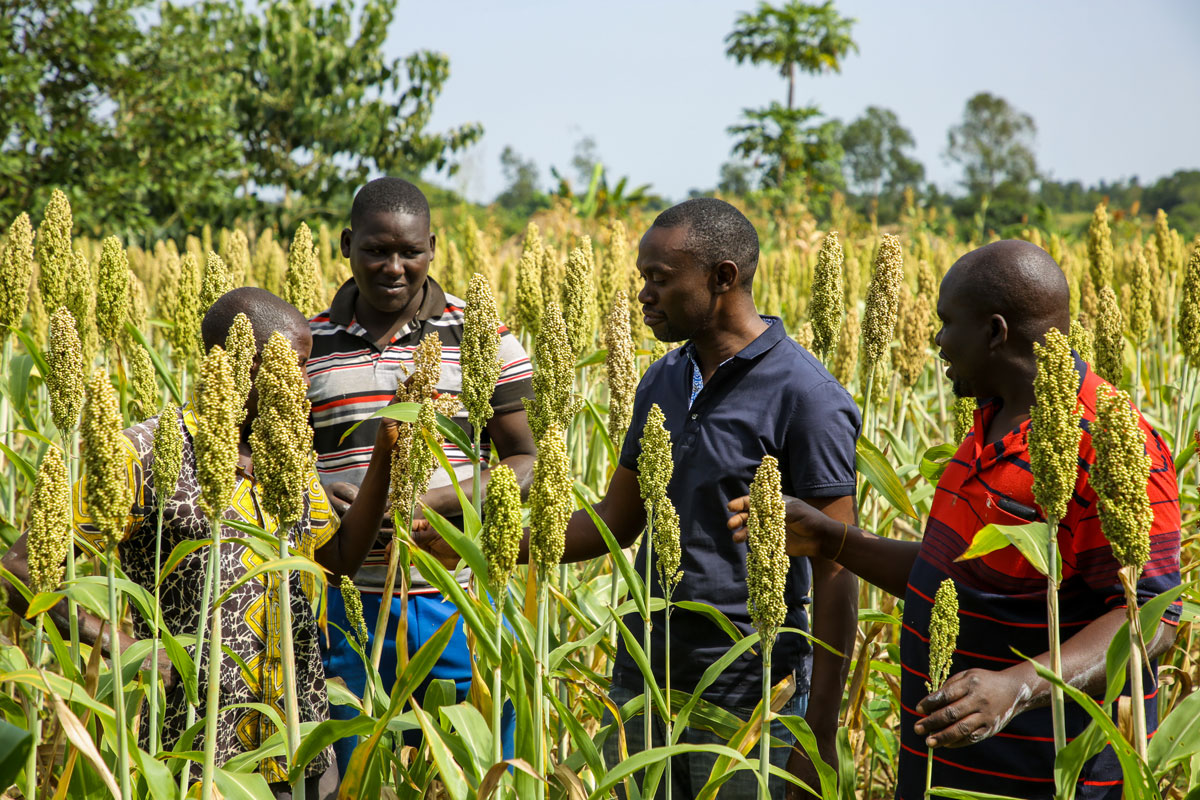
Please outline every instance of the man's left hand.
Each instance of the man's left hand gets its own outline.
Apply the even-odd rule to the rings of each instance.
[[[926,715],[914,725],[915,732],[925,737],[927,747],[959,747],[976,743],[994,735],[1005,727],[1015,715],[1024,710],[1031,695],[1031,689],[1027,682],[1013,670],[993,671],[978,669],[970,669],[952,676],[936,691],[924,698],[917,706],[918,713]]]

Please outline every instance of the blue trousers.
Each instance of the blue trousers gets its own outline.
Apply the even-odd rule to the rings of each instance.
[[[346,630],[350,629],[341,592],[331,584],[328,593],[329,646],[321,649],[326,676],[342,678],[350,691],[361,698],[365,692],[366,672],[361,659],[334,625]],[[471,684],[471,656],[461,616],[448,644],[424,682],[415,694],[420,703],[430,680],[447,679],[455,682],[457,702],[465,701]],[[410,596],[408,600],[407,650],[411,657],[457,610],[456,606],[439,594]],[[397,678],[396,640],[402,604],[400,597],[393,597],[379,670],[386,691],[390,692]],[[511,703],[506,703],[501,720],[503,751],[506,759],[512,757],[514,746],[515,713]],[[368,654],[374,639],[374,625],[382,595],[363,593],[362,599],[369,637]],[[335,742],[334,747],[340,774],[344,774],[357,740],[354,736]],[[353,719],[359,712],[350,706],[330,705],[330,716],[334,719]],[[419,732],[409,732],[417,734],[407,743],[415,745],[420,741]]]

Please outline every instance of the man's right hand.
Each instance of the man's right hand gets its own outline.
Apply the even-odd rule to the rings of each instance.
[[[832,559],[844,534],[843,525],[803,501],[795,498],[786,497],[786,551],[789,556],[800,557],[821,556]],[[747,537],[746,527],[749,511],[749,496],[743,496],[730,501],[727,509],[732,513],[726,525],[732,532],[734,542],[744,542]]]

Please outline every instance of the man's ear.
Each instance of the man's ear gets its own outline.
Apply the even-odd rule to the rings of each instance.
[[[989,320],[989,349],[997,349],[1005,344],[1007,340],[1009,331],[1007,322],[1003,316],[998,314],[993,314]]]
[[[711,271],[710,278],[712,289],[715,294],[722,294],[730,291],[738,285],[739,269],[733,261],[726,260],[717,264]]]
[[[432,262],[436,253],[436,235],[431,232],[429,239],[429,243],[430,261]]]
[[[340,241],[340,245],[341,253],[344,258],[349,258],[352,236],[352,230],[348,227],[341,232]]]

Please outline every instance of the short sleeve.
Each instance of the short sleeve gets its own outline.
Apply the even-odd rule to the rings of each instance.
[[[336,533],[340,524],[340,520],[333,508],[315,470],[310,472],[308,493],[310,504],[310,521],[313,553],[322,547],[330,541]]]
[[[520,342],[506,326],[502,325],[500,329],[501,338],[499,352],[501,371],[491,399],[491,404],[495,413],[500,414],[523,410],[523,398],[533,398],[531,361]]]
[[[136,446],[126,435],[120,437],[120,445],[124,479],[131,490],[132,504],[125,518],[121,541],[126,541],[144,521],[147,513],[145,481],[147,474]],[[73,526],[76,533],[99,551],[105,548],[104,535],[94,521],[91,511],[87,505],[87,478],[85,474],[74,486],[72,495]]]
[[[1147,487],[1153,518],[1150,534],[1151,546],[1150,555],[1137,584],[1139,606],[1180,584],[1181,515],[1174,464],[1168,449],[1159,434],[1143,422],[1143,427],[1147,432],[1147,451],[1151,458],[1151,470]],[[1091,590],[1099,594],[1109,609],[1126,607],[1126,599],[1118,574],[1120,566],[1102,529],[1098,507],[1098,498],[1089,481],[1081,480],[1068,512],[1071,548],[1074,552],[1075,569]],[[1177,600],[1169,606],[1163,616],[1163,621],[1177,625],[1182,604]],[[1068,567],[1064,557],[1064,579]],[[1095,455],[1087,452],[1089,463]]]
[[[856,444],[861,428],[861,418],[857,405],[847,391],[834,380],[826,380],[813,387],[798,398],[789,418],[785,438],[785,453],[787,460],[785,475],[786,493],[802,498],[853,496],[856,489]]]

